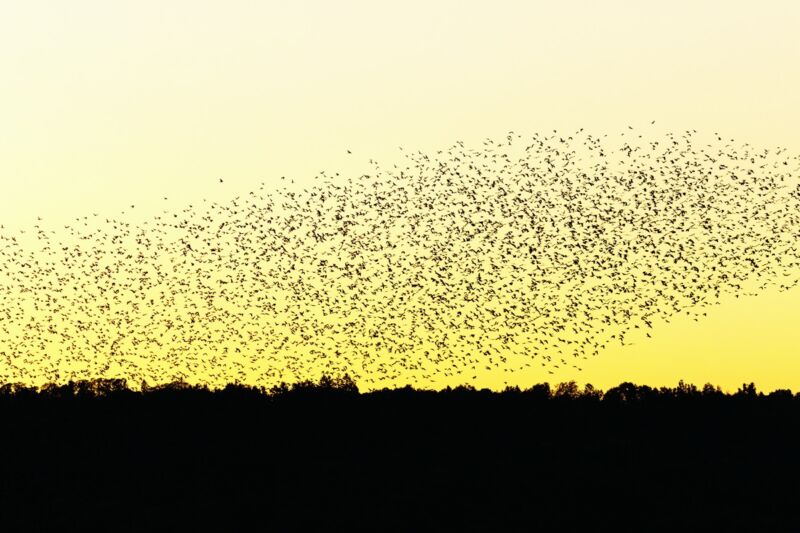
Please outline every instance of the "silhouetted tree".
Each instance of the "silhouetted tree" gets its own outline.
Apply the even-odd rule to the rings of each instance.
[[[691,384],[687,384],[682,380],[680,380],[677,387],[674,389],[673,393],[675,397],[685,399],[691,399],[696,398],[700,396],[700,392],[695,385]]]
[[[603,394],[603,402],[628,403],[638,402],[650,396],[652,392],[652,388],[645,386],[638,386],[630,382],[624,382],[619,385],[608,390]]]
[[[724,396],[723,392],[719,386],[715,387],[712,383],[706,383],[702,389],[702,394],[704,398],[718,398]]]
[[[793,400],[793,395],[791,390],[785,389],[776,389],[768,394],[767,397],[773,400],[788,401]]]
[[[359,390],[357,384],[347,373],[340,377],[335,378],[332,382],[332,386],[337,390],[342,392],[354,394],[358,394]]]
[[[603,391],[594,387],[591,383],[587,383],[584,387],[584,389],[581,395],[583,398],[595,401],[602,399]]]
[[[751,398],[756,398],[758,394],[755,386],[752,382],[748,384],[744,384],[736,391],[736,396],[740,397]]]
[[[552,397],[561,399],[562,398],[572,400],[578,398],[580,395],[580,390],[578,386],[575,381],[570,381],[568,382],[563,382],[558,384],[552,394]]]
[[[546,383],[536,384],[526,391],[526,395],[535,399],[544,400],[549,400],[551,397],[551,389],[549,383],[544,382]]]

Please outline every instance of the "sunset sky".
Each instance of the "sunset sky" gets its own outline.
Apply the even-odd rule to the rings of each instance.
[[[619,132],[629,126],[661,132],[695,129],[765,148],[783,147],[800,154],[800,3],[792,0],[760,2],[739,0],[650,2],[620,1],[374,1],[114,0],[0,2],[0,223],[8,230],[31,228],[40,216],[53,227],[92,212],[141,220],[209,198],[221,202],[256,189],[262,181],[277,188],[283,174],[303,186],[321,171],[357,174],[370,167],[369,158],[388,166],[401,158],[400,149],[435,151],[461,140],[473,144],[514,131],[525,137],[538,132],[588,130],[599,134]],[[796,290],[727,299],[700,321],[679,317],[654,329],[652,338],[635,340],[633,346],[612,346],[577,372],[518,374],[512,381],[518,385],[571,380],[606,388],[627,380],[655,386],[711,382],[731,391],[751,380],[761,389],[800,388],[800,292]],[[486,375],[478,386],[501,387],[508,376]]]

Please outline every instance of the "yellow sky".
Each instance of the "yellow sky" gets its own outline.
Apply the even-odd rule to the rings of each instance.
[[[428,150],[516,131],[524,135],[555,129],[617,132],[629,124],[640,128],[654,120],[661,131],[692,129],[715,131],[758,146],[783,146],[800,153],[800,33],[800,3],[793,1],[563,1],[319,1],[277,2],[185,0],[48,1],[0,2],[0,222],[7,227],[27,228],[40,216],[54,223],[94,211],[113,216],[133,203],[141,217],[210,197],[221,201],[287,175],[304,184],[320,171],[358,172],[373,157],[388,165],[399,156],[397,146]],[[746,379],[764,388],[785,387],[800,389],[799,347],[800,295],[798,291],[740,299],[711,309],[706,321],[663,325],[648,341],[606,352],[571,378],[607,387],[624,379],[660,385],[683,379],[734,388]],[[555,377],[535,374],[531,381]]]

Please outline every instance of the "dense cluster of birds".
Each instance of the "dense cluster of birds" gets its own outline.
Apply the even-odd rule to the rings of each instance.
[[[57,230],[0,231],[0,381],[54,382],[112,376],[151,383],[184,380],[215,384],[230,382],[270,384],[346,372],[368,388],[399,380],[423,386],[448,377],[473,378],[482,371],[575,368],[613,342],[625,342],[636,328],[648,336],[655,323],[679,313],[700,316],[725,294],[756,292],[772,285],[786,291],[800,281],[797,244],[800,237],[800,160],[783,149],[758,149],[718,137],[699,144],[696,130],[649,139],[630,130],[618,136],[596,136],[580,130],[570,134],[537,134],[527,139],[515,133],[468,148],[462,141],[436,153],[405,152],[401,164],[384,169],[372,161],[374,172],[349,178],[321,173],[310,187],[260,188],[230,200],[166,212],[140,223],[89,215]]]

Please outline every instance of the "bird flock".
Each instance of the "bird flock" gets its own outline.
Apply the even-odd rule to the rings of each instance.
[[[708,143],[698,142],[695,129],[648,139],[634,130],[597,136],[581,130],[568,134],[554,132],[525,138],[514,132],[471,148],[463,142],[429,153],[404,151],[401,163],[353,177],[320,173],[309,187],[260,188],[226,201],[211,201],[160,214],[140,223],[90,214],[55,229],[0,230],[0,381],[36,383],[123,376],[132,384],[182,380],[214,385],[236,382],[266,385],[347,373],[368,389],[402,381],[420,386],[475,378],[482,372],[578,370],[612,343],[627,343],[635,330],[649,338],[655,324],[680,313],[701,317],[726,294],[756,293],[772,285],[786,291],[800,281],[798,242],[800,235],[800,160],[783,149],[760,149],[715,135]]]

